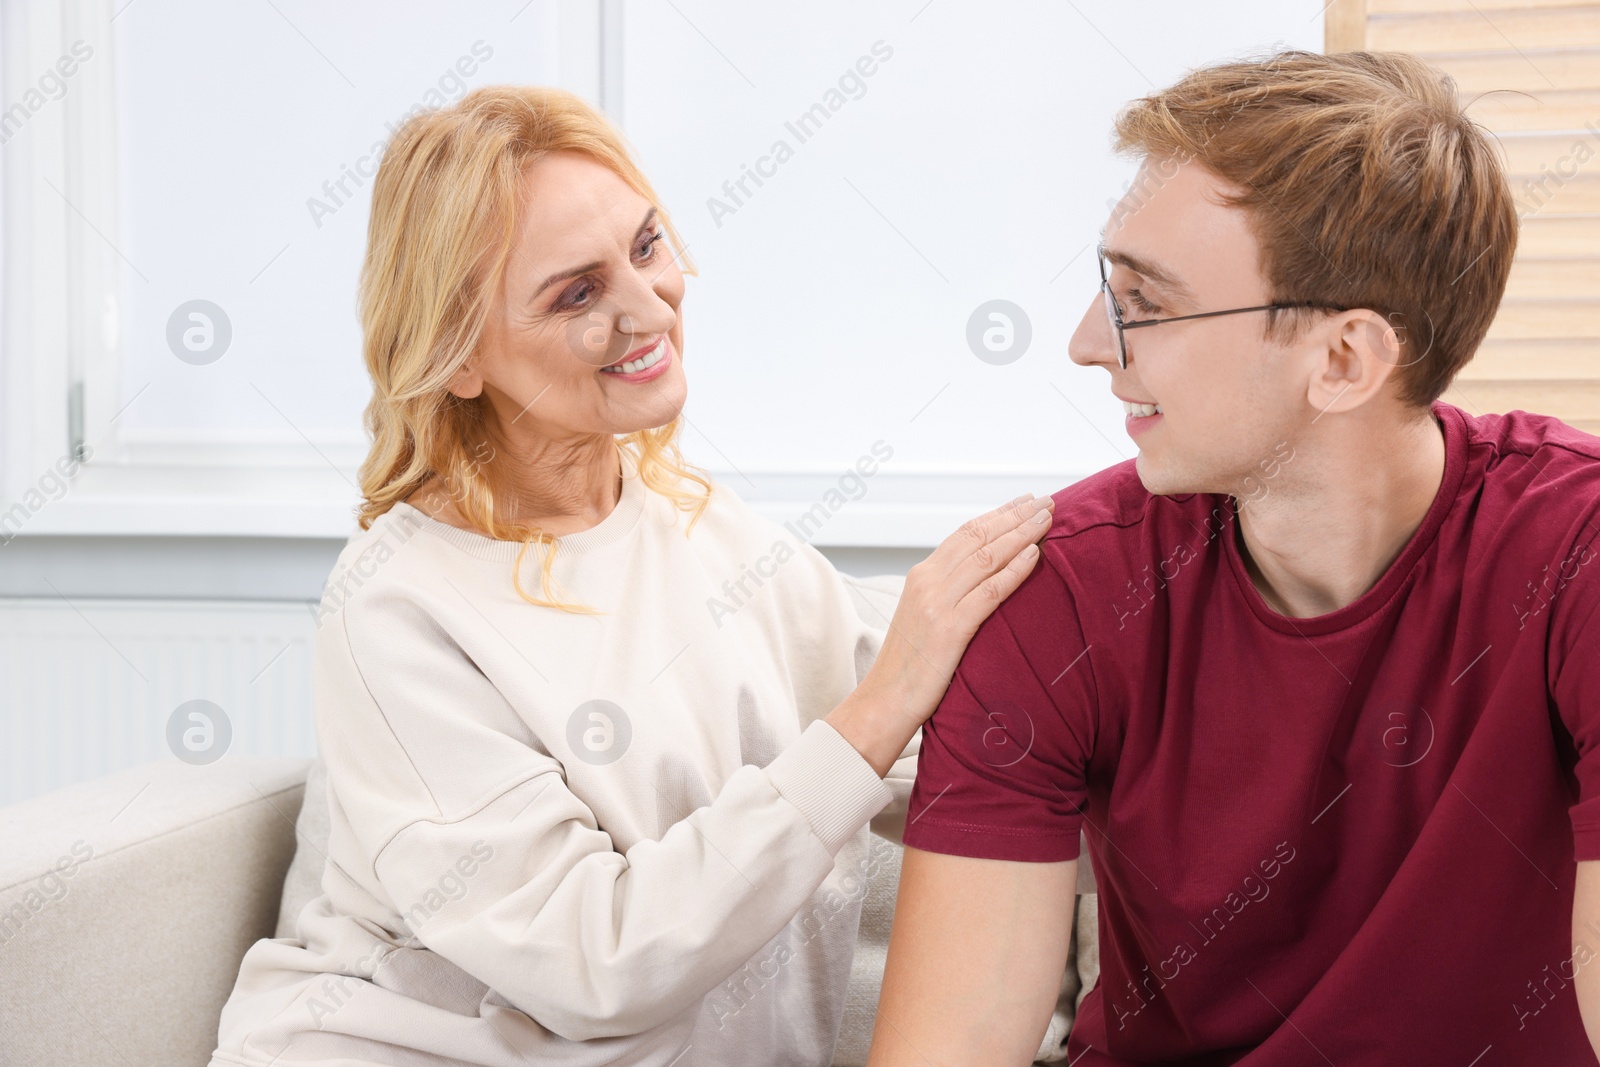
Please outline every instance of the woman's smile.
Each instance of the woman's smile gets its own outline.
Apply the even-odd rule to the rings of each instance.
[[[670,338],[664,334],[653,344],[629,354],[611,366],[601,368],[602,372],[627,382],[639,383],[651,381],[665,373],[673,362],[673,351]]]

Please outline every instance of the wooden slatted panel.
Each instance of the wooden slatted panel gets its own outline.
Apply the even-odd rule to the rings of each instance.
[[[1503,340],[1561,340],[1581,337],[1595,315],[1595,306],[1580,301],[1531,299],[1504,301],[1488,334],[1488,339]]]
[[[1437,13],[1456,13],[1473,8],[1463,0],[1368,0],[1365,11],[1369,15]],[[1477,5],[1486,9],[1521,11],[1532,9],[1572,8],[1588,6],[1591,0],[1491,0],[1486,4]]]
[[[1590,257],[1600,250],[1600,216],[1562,216],[1551,214],[1523,217],[1518,240],[1518,259]]]
[[[1461,373],[1460,380],[1505,380],[1522,379],[1539,381],[1600,378],[1600,347],[1588,342],[1565,339],[1551,341],[1501,340],[1490,339],[1485,342]]]
[[[1539,130],[1570,130],[1585,129],[1591,124],[1600,125],[1600,89],[1522,91],[1506,90],[1466,94],[1467,111],[1475,120],[1496,131],[1518,133]]]
[[[1503,9],[1482,10],[1464,2],[1457,10],[1422,14],[1372,17],[1368,23],[1368,47],[1374,50],[1405,51],[1417,53],[1509,53],[1523,56],[1536,77],[1540,51],[1563,50],[1600,43],[1600,4],[1553,8]]]
[[[1600,70],[1596,69],[1592,51],[1584,49],[1563,49],[1539,52],[1534,55],[1519,54],[1515,51],[1471,53],[1419,53],[1451,74],[1467,98],[1492,90],[1510,89],[1528,92],[1538,95],[1551,92],[1600,89]]]
[[[1600,173],[1592,175],[1581,174],[1571,181],[1559,181],[1548,172],[1513,172],[1508,175],[1519,215],[1541,214],[1548,215],[1579,215],[1600,213]],[[1592,164],[1588,168],[1599,172],[1600,167]],[[1600,164],[1600,155],[1595,161]]]
[[[1517,263],[1507,288],[1506,302],[1522,299],[1583,299],[1600,290],[1600,258],[1528,260]]]
[[[1509,175],[1553,175],[1552,184],[1563,184],[1567,181],[1584,177],[1593,178],[1600,177],[1600,134],[1583,128],[1561,132],[1513,133],[1497,131]],[[1600,130],[1600,114],[1593,121]]]
[[[1502,413],[1514,410],[1524,410],[1552,416],[1585,433],[1600,435],[1600,419],[1593,414],[1600,409],[1600,382],[1585,380],[1522,382],[1492,382],[1460,380],[1451,386],[1444,399],[1474,413]]]
[[[1468,114],[1497,135],[1521,221],[1517,255],[1505,297],[1485,342],[1445,398],[1473,412],[1500,412],[1517,409],[1551,414],[1586,432],[1600,434],[1600,4],[1561,0],[1335,0],[1326,15],[1327,48],[1413,51],[1455,78]]]

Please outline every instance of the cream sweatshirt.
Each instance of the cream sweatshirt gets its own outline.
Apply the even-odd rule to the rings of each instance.
[[[296,937],[260,940],[247,951],[223,1014],[213,1065],[326,1062],[422,1065],[829,1065],[837,1038],[866,881],[875,866],[871,830],[898,842],[921,733],[884,780],[823,717],[858,684],[876,655],[886,628],[862,624],[840,576],[820,553],[716,483],[709,507],[686,537],[689,516],[639,481],[634,458],[624,450],[621,501],[595,528],[562,537],[553,568],[562,594],[607,613],[588,617],[535,606],[518,598],[510,579],[518,546],[452,527],[401,503],[346,545],[325,591],[313,654],[314,716],[328,783],[331,828],[321,893],[300,912]],[[524,559],[523,588],[538,593],[540,548]]]

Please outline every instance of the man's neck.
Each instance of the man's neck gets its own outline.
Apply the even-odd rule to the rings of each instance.
[[[1308,445],[1311,463],[1299,464],[1293,480],[1255,500],[1240,500],[1239,547],[1252,581],[1270,607],[1287,617],[1306,618],[1337,611],[1370,590],[1399,556],[1431,507],[1444,477],[1445,447],[1442,427],[1433,415],[1422,420],[1375,435],[1367,425],[1332,427]]]

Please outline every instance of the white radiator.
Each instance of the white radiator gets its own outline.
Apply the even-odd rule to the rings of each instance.
[[[159,758],[208,760],[224,727],[232,734],[221,761],[237,755],[312,756],[316,748],[310,709],[310,644],[315,628],[314,605],[288,603],[74,599],[0,599],[0,805]],[[183,717],[177,748],[169,741],[170,720],[179,706],[198,699],[216,706],[226,723]],[[193,733],[203,722],[211,731],[208,752],[204,733]]]

